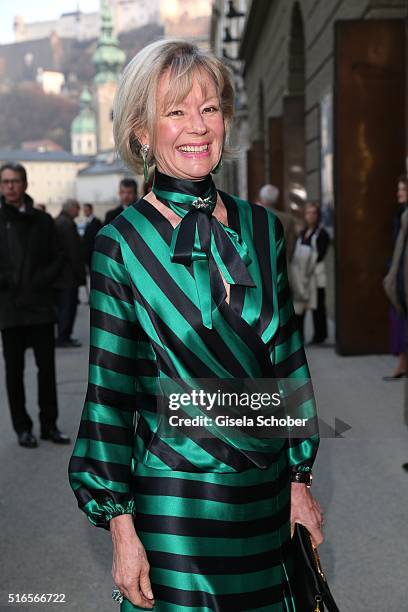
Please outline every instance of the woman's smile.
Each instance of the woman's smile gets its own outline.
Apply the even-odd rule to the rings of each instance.
[[[210,154],[210,150],[211,144],[207,142],[205,143],[190,143],[181,145],[176,148],[178,152],[187,157],[208,157]]]

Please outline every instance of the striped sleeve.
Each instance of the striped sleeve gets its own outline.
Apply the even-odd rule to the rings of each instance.
[[[279,316],[279,326],[274,351],[274,361],[277,378],[287,383],[286,387],[289,391],[287,403],[289,413],[292,417],[307,419],[307,425],[304,438],[303,431],[298,428],[296,435],[291,437],[290,428],[287,443],[287,454],[289,465],[292,471],[310,471],[312,467],[319,444],[319,436],[315,400],[303,343],[294,311],[288,279],[284,233],[281,221],[275,216],[275,237],[277,264],[277,281]]]
[[[131,465],[135,423],[135,362],[138,334],[138,328],[129,278],[123,260],[115,228],[106,225],[98,234],[92,259],[90,305],[90,339],[88,385],[78,435],[69,465],[69,479],[79,505],[93,525],[109,529],[109,519],[121,514],[134,514],[134,502],[130,490]]]

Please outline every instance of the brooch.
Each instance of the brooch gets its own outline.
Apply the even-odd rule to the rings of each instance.
[[[192,203],[193,206],[198,209],[205,209],[203,210],[209,209],[212,203],[211,198],[212,197],[208,197],[204,199],[200,198],[195,199]]]

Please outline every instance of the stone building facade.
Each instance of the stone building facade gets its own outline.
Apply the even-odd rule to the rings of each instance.
[[[321,187],[320,172],[320,148],[322,107],[333,109],[333,89],[335,85],[335,41],[337,23],[345,21],[376,20],[396,20],[401,22],[408,17],[408,6],[405,0],[389,0],[385,3],[375,0],[299,0],[255,0],[249,3],[246,25],[241,45],[241,57],[244,62],[244,73],[249,110],[248,115],[250,143],[255,144],[264,140],[264,178],[270,178],[268,166],[274,153],[271,144],[264,135],[278,128],[268,125],[269,119],[280,118],[289,124],[284,132],[292,151],[293,159],[288,159],[284,168],[285,198],[286,206],[290,205],[290,179],[288,166],[299,166],[304,168],[304,176],[300,176],[298,182],[303,183],[308,198],[319,200]],[[296,127],[304,129],[303,140]]]
[[[329,309],[336,326],[336,348],[340,354],[358,354],[388,351],[388,305],[381,285],[392,250],[392,220],[397,210],[396,197],[396,178],[407,169],[408,149],[407,116],[407,31],[408,3],[404,0],[247,0],[245,11],[245,21],[238,45],[240,68],[244,78],[247,101],[246,124],[247,192],[249,200],[256,201],[261,184],[272,181],[281,191],[280,207],[290,211],[301,220],[304,201],[311,200],[321,203],[324,224],[332,231],[334,247],[330,256]],[[229,169],[228,186],[237,193],[238,183],[234,184],[233,172]],[[237,8],[238,2],[228,2]]]
[[[239,57],[239,46],[245,23],[247,0],[236,0],[228,3],[223,0],[213,0],[210,27],[210,44],[212,52],[224,62],[229,69],[233,79],[236,97],[234,122],[228,140],[230,151],[228,156],[224,155],[223,166],[216,178],[217,186],[225,191],[238,195],[242,198],[246,198],[248,182],[247,171],[247,152],[249,140],[247,132],[248,125],[247,116],[247,105],[245,87],[243,77],[243,63]]]

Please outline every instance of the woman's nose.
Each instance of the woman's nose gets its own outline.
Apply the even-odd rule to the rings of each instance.
[[[203,117],[201,113],[199,112],[193,112],[190,116],[190,120],[189,129],[190,131],[195,133],[204,134],[207,130],[207,128]]]

